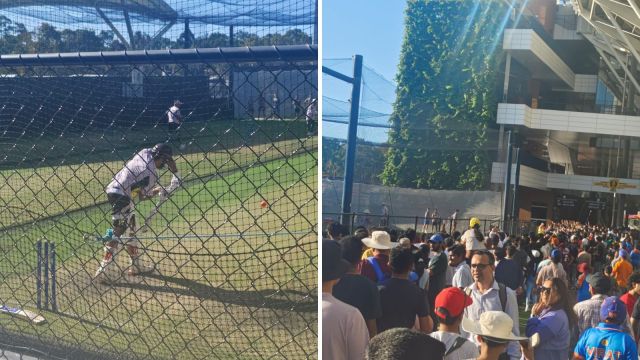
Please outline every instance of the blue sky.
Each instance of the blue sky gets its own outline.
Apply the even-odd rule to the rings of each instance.
[[[394,80],[398,64],[404,29],[404,11],[406,3],[404,0],[323,0],[323,32],[322,45],[323,59],[349,58],[356,54],[363,55],[365,65],[373,69],[387,79]],[[323,95],[338,99],[348,100],[351,88],[336,81],[323,81]],[[323,123],[323,136],[345,138],[347,125]],[[375,141],[384,141],[384,134],[379,130],[361,128],[359,136]],[[348,62],[336,70],[343,72],[352,72],[352,67]],[[366,134],[361,133],[366,130]]]

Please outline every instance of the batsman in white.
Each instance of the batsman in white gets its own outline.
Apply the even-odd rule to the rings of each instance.
[[[159,195],[164,198],[182,184],[174,159],[172,149],[168,144],[160,143],[151,148],[142,149],[117,173],[106,188],[107,197],[112,209],[112,218],[113,238],[105,244],[103,259],[94,276],[95,280],[106,280],[107,269],[113,262],[113,258],[121,241],[121,237],[129,227],[130,231],[135,231],[135,219],[133,211],[133,198],[144,200]],[[153,267],[147,267],[139,262],[139,242],[134,236],[126,241],[126,249],[131,259],[131,263],[128,272],[132,275],[153,271]],[[173,174],[170,185],[165,188],[158,184],[158,169],[163,169],[165,164]]]

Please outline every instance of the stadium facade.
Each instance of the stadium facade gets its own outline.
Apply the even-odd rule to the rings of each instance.
[[[510,129],[514,146],[520,150],[513,152],[510,181],[513,187],[508,193],[508,208],[516,209],[513,215],[524,221],[567,219],[621,225],[626,213],[636,213],[640,207],[640,6],[635,0],[575,0],[569,1],[533,0],[513,9],[511,25],[504,31],[503,46],[506,56],[504,71],[503,95],[497,109],[497,124],[505,136]],[[507,155],[492,164],[492,184],[506,183]]]

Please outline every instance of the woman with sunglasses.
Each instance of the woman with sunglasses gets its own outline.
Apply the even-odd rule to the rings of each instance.
[[[534,349],[535,359],[562,360],[567,360],[571,349],[571,334],[577,322],[566,284],[561,278],[553,278],[544,281],[539,288],[539,302],[534,305],[531,312],[531,318],[527,321],[526,330],[526,335],[530,337],[537,333],[539,337],[540,341]]]

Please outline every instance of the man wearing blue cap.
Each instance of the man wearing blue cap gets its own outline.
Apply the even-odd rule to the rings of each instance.
[[[551,257],[551,263],[545,266],[539,271],[538,276],[536,282],[537,286],[542,286],[545,280],[549,280],[556,277],[562,279],[568,287],[568,282],[567,275],[561,263],[562,258],[562,254],[560,250],[555,249],[551,251],[550,259]]]
[[[617,298],[612,296],[605,299],[601,306],[600,315],[601,321],[597,327],[587,329],[580,338],[574,349],[574,359],[585,360],[607,359],[626,360],[638,360],[637,346],[631,336],[622,331],[621,325],[626,321],[627,311],[624,303]]]

